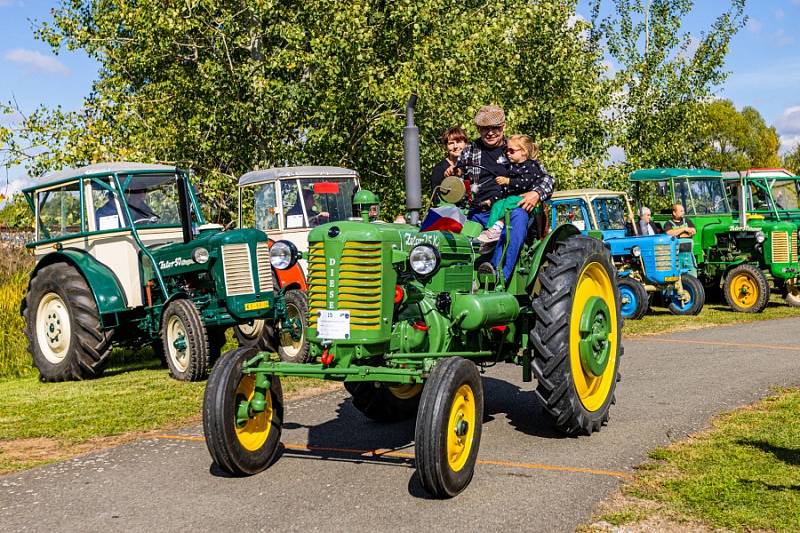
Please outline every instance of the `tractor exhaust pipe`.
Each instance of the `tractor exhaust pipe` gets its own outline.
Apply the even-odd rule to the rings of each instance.
[[[739,192],[738,197],[739,223],[740,227],[746,227],[747,225],[746,209],[747,201],[746,197],[747,189],[745,185],[744,177],[741,171],[738,171],[739,179]]]
[[[421,185],[419,135],[419,131],[414,122],[414,110],[418,95],[412,93],[406,105],[406,126],[404,130],[404,152],[405,172],[406,208],[410,215],[409,223],[416,226],[419,222],[419,212],[421,208]]]

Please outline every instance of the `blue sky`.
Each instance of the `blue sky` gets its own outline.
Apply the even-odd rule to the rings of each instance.
[[[800,0],[748,0],[747,13],[750,18],[749,25],[733,38],[727,65],[731,74],[718,96],[732,99],[739,109],[746,104],[756,107],[769,123],[777,127],[785,149],[800,142],[800,34],[796,31],[800,23]],[[56,0],[0,0],[0,101],[16,100],[23,112],[28,112],[40,105],[77,109],[88,92],[97,71],[97,64],[82,53],[63,51],[55,56],[48,46],[33,37],[31,20],[49,20],[51,8],[60,2]],[[696,0],[694,10],[685,23],[685,30],[697,33],[708,27],[728,3],[722,0]],[[0,172],[0,194],[13,192],[25,181],[25,172],[22,167]],[[580,0],[579,12],[588,16],[587,0]],[[5,122],[13,121],[14,117],[0,117]]]

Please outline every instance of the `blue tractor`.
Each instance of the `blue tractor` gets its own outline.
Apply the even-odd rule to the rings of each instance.
[[[625,193],[601,189],[580,189],[554,192],[548,207],[551,228],[566,223],[571,223],[583,233],[601,233],[604,241],[610,248],[618,273],[622,317],[629,319],[639,319],[647,312],[653,295],[659,295],[670,312],[677,315],[696,315],[701,311],[705,301],[705,293],[702,285],[697,278],[696,265],[692,251],[692,239],[680,239],[664,234],[645,236],[637,234],[629,199]]]

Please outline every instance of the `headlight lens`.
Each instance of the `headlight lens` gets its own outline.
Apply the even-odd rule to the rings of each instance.
[[[632,246],[631,252],[634,257],[640,257],[641,255],[641,250],[639,246],[634,246],[633,248]]]
[[[430,275],[439,267],[440,259],[439,252],[433,246],[426,244],[421,244],[414,247],[409,254],[409,263],[411,268],[416,274],[424,276]]]
[[[200,247],[192,250],[192,257],[195,262],[199,264],[203,264],[209,261],[209,252],[206,248]]]
[[[281,270],[288,269],[296,263],[298,256],[298,252],[295,246],[290,242],[281,240],[274,243],[270,249],[270,260],[273,267]]]
[[[766,236],[765,235],[762,231],[758,231],[755,235],[755,240],[756,238],[757,243],[762,243],[766,240]]]

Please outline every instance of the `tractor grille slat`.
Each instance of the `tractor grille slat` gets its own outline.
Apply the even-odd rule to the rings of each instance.
[[[259,292],[273,292],[273,280],[268,243],[264,242],[258,242],[256,250],[256,255],[258,268]]]
[[[255,293],[253,278],[252,266],[250,258],[249,246],[245,243],[238,244],[230,244],[222,246],[223,267],[227,296],[234,296],[250,294]]]
[[[671,246],[666,244],[655,245],[655,255],[656,271],[669,271],[677,268],[677,265],[673,264],[674,260],[676,261],[677,257],[673,260],[673,256]]]
[[[351,330],[372,330],[380,328],[381,305],[382,269],[381,260],[382,256],[381,243],[354,242],[346,242],[341,257],[337,259],[339,277],[336,281],[338,295],[334,305],[336,309],[350,311]],[[316,329],[317,312],[328,307],[326,288],[329,284],[325,263],[324,244],[320,242],[309,245],[309,273],[308,277],[309,303],[309,326]]]
[[[771,233],[772,255],[772,263],[787,263],[790,261],[789,242],[789,237],[787,232],[783,231],[779,231]]]

